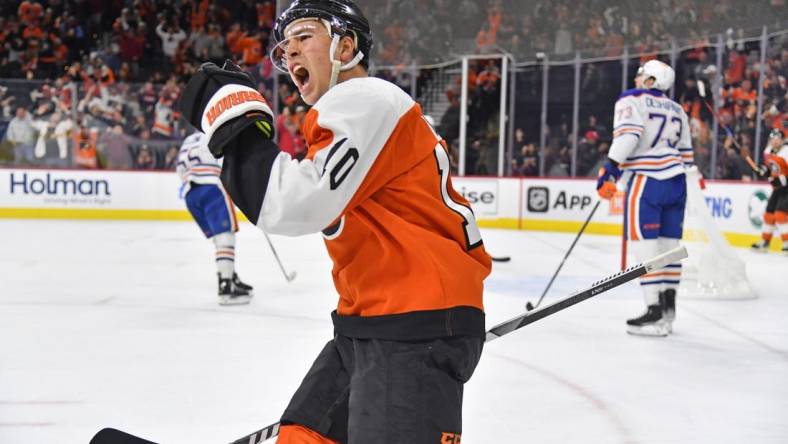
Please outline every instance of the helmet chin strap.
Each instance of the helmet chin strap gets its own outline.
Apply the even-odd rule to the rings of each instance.
[[[335,54],[341,37],[336,34],[332,36],[332,40],[329,51],[329,59],[331,60],[332,68],[329,86],[329,89],[334,87],[336,85],[340,71],[346,71],[351,69],[357,65],[362,60],[364,56],[363,52],[359,51],[354,58],[344,65],[341,64],[341,61],[335,58]]]

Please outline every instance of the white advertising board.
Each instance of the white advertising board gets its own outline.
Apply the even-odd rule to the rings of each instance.
[[[184,220],[190,218],[179,195],[180,181],[174,172],[165,172],[19,169],[0,169],[0,217]],[[457,177],[452,179],[455,189],[469,201],[481,226],[533,230],[576,232],[588,216],[596,200],[595,181],[591,179]],[[707,205],[720,230],[739,245],[745,243],[760,233],[764,208],[771,189],[767,183],[725,182],[708,182],[704,193]],[[589,233],[620,234],[621,204],[603,201],[587,229]]]
[[[37,217],[52,217],[123,218],[136,219],[167,218],[182,219],[186,207],[179,196],[180,180],[174,172],[143,172],[71,170],[3,169],[0,172],[0,214],[11,218],[15,215]]]

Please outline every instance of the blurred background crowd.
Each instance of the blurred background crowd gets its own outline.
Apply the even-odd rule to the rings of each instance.
[[[678,80],[671,93],[692,118],[692,134],[703,172],[717,178],[746,180],[752,177],[741,156],[764,148],[755,146],[756,133],[788,128],[787,88],[788,66],[788,5],[782,0],[656,0],[652,2],[596,0],[577,2],[566,0],[357,0],[370,19],[375,37],[371,74],[390,80],[414,96],[435,119],[437,128],[450,144],[456,165],[458,152],[461,87],[458,57],[470,54],[480,56],[470,62],[468,83],[468,126],[464,173],[479,175],[496,174],[499,131],[502,59],[482,57],[486,54],[509,54],[513,76],[512,134],[507,140],[506,175],[592,176],[611,143],[612,105],[641,62],[658,57],[675,66]],[[230,59],[244,67],[277,109],[277,135],[281,148],[300,158],[306,149],[299,127],[307,108],[287,79],[274,70],[268,56],[274,19],[289,0],[23,0],[0,1],[0,164],[39,167],[129,169],[173,169],[180,141],[192,130],[178,115],[178,101],[184,85],[202,62]],[[547,126],[541,127],[542,91],[547,87]],[[580,89],[580,110],[573,110],[573,86],[576,82]],[[698,88],[701,81],[709,93],[703,98]],[[544,71],[549,65],[549,85],[544,85]],[[580,114],[577,128],[573,128],[573,112]]]

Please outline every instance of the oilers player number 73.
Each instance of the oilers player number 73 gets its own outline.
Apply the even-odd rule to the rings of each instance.
[[[626,189],[623,225],[624,237],[639,262],[677,247],[682,235],[686,196],[686,182],[685,169],[693,165],[693,153],[687,115],[680,105],[665,95],[672,86],[675,78],[674,70],[662,61],[650,60],[640,67],[635,78],[635,88],[624,92],[615,103],[613,140],[606,162],[599,172],[596,187],[601,198],[611,199],[617,191],[617,182]],[[671,331],[674,319],[676,294],[681,279],[681,264],[675,263],[645,275],[639,279],[647,308],[645,314],[627,321],[627,333],[639,335],[667,336]]]

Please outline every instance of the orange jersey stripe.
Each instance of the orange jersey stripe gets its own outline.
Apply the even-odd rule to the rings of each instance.
[[[642,276],[641,278],[652,278],[656,277],[673,276],[679,276],[683,273],[679,272],[663,272],[649,273]]]
[[[636,206],[638,202],[638,194],[640,193],[640,189],[645,178],[644,176],[638,175],[635,180],[634,186],[632,191],[630,195],[629,208],[629,220],[630,236],[630,240],[640,240],[637,234],[636,219],[637,219],[636,214],[639,210]]]

